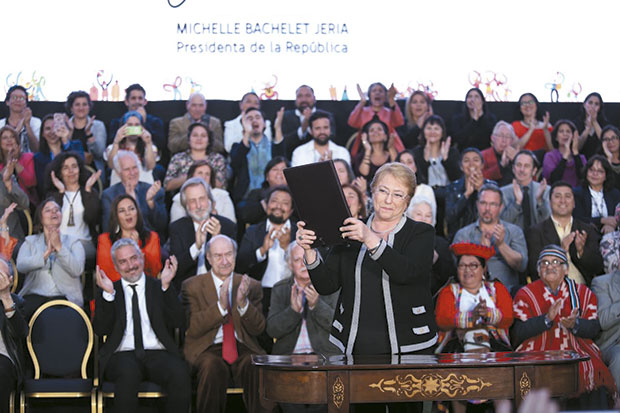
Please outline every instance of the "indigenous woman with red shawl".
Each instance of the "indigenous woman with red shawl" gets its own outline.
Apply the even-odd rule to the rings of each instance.
[[[612,395],[617,399],[615,382],[602,360],[600,351],[593,341],[600,331],[600,326],[597,314],[597,299],[593,292],[587,287],[568,278],[568,261],[566,251],[556,245],[547,245],[540,253],[537,266],[540,279],[523,287],[516,295],[514,301],[515,324],[513,334],[514,343],[520,351],[571,350],[591,358],[587,361],[581,362],[579,366],[580,377],[579,384],[579,407],[589,409],[604,409],[608,407],[604,395],[607,389],[607,395]]]

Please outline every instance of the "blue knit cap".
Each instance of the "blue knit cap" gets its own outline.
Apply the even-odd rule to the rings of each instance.
[[[565,250],[559,246],[555,244],[549,244],[544,247],[540,253],[537,263],[537,266],[539,266],[545,256],[552,256],[557,258],[561,260],[564,264],[568,263],[568,259],[567,254]]]

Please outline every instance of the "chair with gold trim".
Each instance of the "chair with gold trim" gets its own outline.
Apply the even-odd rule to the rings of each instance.
[[[101,178],[100,176],[97,180],[97,185],[99,199],[100,197],[101,199],[104,188],[103,190],[103,183]],[[96,172],[95,168],[92,167],[88,165],[84,165],[85,169],[89,171],[90,174],[95,174]]]
[[[96,388],[93,381],[87,374],[87,365],[93,348],[94,338],[92,325],[87,315],[79,306],[66,300],[54,300],[46,303],[37,309],[29,324],[30,330],[27,339],[27,347],[33,362],[34,370],[34,378],[25,379],[22,391],[20,395],[20,412],[25,413],[28,398],[90,398],[91,412],[96,413]]]
[[[18,215],[19,220],[22,228],[26,236],[33,235],[33,222],[31,214],[28,209],[15,209],[15,211]]]
[[[10,261],[10,265],[12,266],[13,272],[13,284],[11,287],[11,293],[16,293],[16,291],[18,287],[19,281],[19,277],[15,261],[12,258]]]

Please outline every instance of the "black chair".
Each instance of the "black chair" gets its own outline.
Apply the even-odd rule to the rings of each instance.
[[[90,398],[92,413],[96,413],[96,389],[92,379],[87,376],[87,364],[93,348],[93,330],[89,319],[85,312],[75,304],[65,300],[54,300],[46,303],[37,309],[32,318],[29,325],[30,330],[27,339],[27,345],[34,367],[34,378],[26,379],[20,396],[20,412],[25,413],[28,398]]]

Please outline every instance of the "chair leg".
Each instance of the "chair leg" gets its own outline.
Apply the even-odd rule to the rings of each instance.
[[[25,394],[22,390],[22,392],[20,392],[20,413],[25,413],[26,409],[26,401]]]
[[[12,391],[9,398],[9,412],[11,413],[15,413],[15,391]]]
[[[97,400],[97,405],[98,413],[103,413],[104,401],[103,395],[103,391],[101,389],[98,391]]]
[[[93,388],[91,392],[91,413],[97,413],[97,392],[96,388]]]

